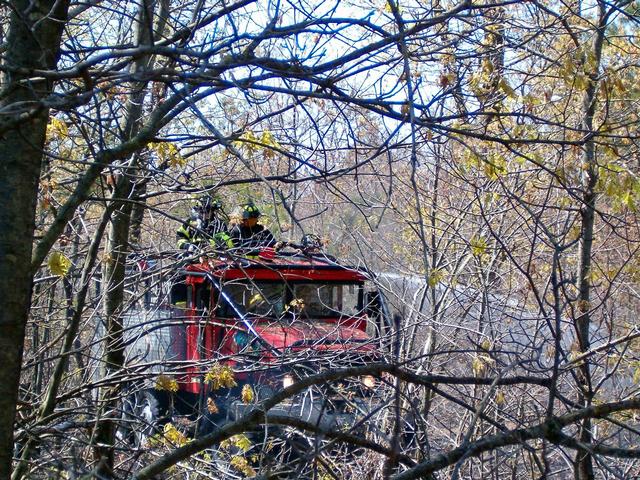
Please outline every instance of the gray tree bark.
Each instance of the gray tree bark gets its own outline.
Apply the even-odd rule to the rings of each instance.
[[[138,209],[134,210],[133,202],[141,192],[141,185],[137,185],[125,169],[118,183],[114,196],[114,201],[123,200],[115,208],[110,225],[107,243],[105,247],[106,261],[103,275],[105,287],[104,313],[107,327],[105,353],[105,377],[117,375],[123,369],[125,358],[124,343],[123,314],[126,308],[124,290],[126,274],[126,261],[130,248],[129,242],[133,222],[133,236],[138,237],[136,218],[140,217],[143,212]],[[101,406],[104,417],[97,424],[95,438],[96,446],[94,452],[98,465],[97,473],[99,477],[111,477],[114,463],[114,445],[117,423],[114,419],[120,402],[120,383],[101,392]],[[137,43],[141,46],[153,45],[154,11],[156,7],[160,8],[158,24],[154,26],[156,31],[163,31],[170,3],[166,0],[158,2],[142,2],[139,7],[136,26],[137,30]],[[143,109],[147,92],[148,80],[134,84],[134,92],[127,104],[127,116],[124,132],[125,140],[129,140],[137,135],[142,125]],[[142,56],[134,63],[132,74],[143,74],[153,61],[153,56]],[[141,158],[139,154],[134,154],[129,165],[140,167]]]
[[[124,363],[123,323],[125,270],[128,247],[129,231],[131,215],[131,203],[125,202],[115,209],[109,229],[108,237],[105,249],[107,253],[103,275],[105,290],[104,314],[107,328],[105,354],[104,358],[105,366],[105,378],[115,375],[121,370]],[[120,396],[120,388],[117,382],[101,391],[101,418],[96,427],[94,440],[96,444],[94,454],[98,462],[97,477],[102,478],[111,478],[114,461],[113,443],[115,438],[117,410]],[[121,198],[131,191],[131,182],[123,177],[114,196]]]
[[[0,296],[3,300],[3,307],[0,311],[0,364],[3,368],[3,380],[0,384],[0,480],[10,477],[13,450],[13,429],[21,367],[25,331],[32,293],[31,251],[34,233],[36,203],[48,117],[48,110],[38,102],[52,92],[53,85],[49,82],[30,78],[32,69],[54,68],[58,60],[60,40],[67,16],[69,0],[19,0],[10,2],[11,14],[6,54],[3,64],[5,74],[0,109],[6,117],[14,121],[14,128],[0,137],[0,204],[4,206],[0,211]]]
[[[583,118],[582,127],[586,140],[583,149],[582,160],[585,167],[582,180],[582,193],[580,214],[581,232],[579,243],[579,261],[577,275],[578,301],[577,308],[578,312],[575,322],[575,327],[579,350],[582,353],[589,351],[591,347],[590,337],[591,315],[591,295],[592,287],[590,276],[592,269],[592,252],[596,214],[598,167],[595,142],[592,135],[597,102],[598,78],[608,14],[606,12],[604,2],[598,2],[599,20],[592,44],[591,52],[595,60],[592,71],[588,72],[589,83],[582,100]],[[578,402],[586,408],[592,405],[594,394],[591,375],[590,359],[585,359],[580,365],[578,372]],[[575,480],[590,480],[594,478],[593,460],[590,452],[578,448],[575,458]],[[594,441],[591,418],[584,418],[579,427],[579,441],[589,445]],[[587,58],[583,58],[583,64],[587,65]]]

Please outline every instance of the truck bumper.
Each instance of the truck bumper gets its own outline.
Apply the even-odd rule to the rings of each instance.
[[[304,401],[281,404],[271,408],[268,412],[268,415],[283,417],[304,421],[317,426],[322,429],[338,429],[345,430],[353,427],[374,409],[371,403],[365,400],[357,400],[350,402],[349,406],[340,406],[343,408],[336,408],[328,404],[321,402]],[[253,405],[246,405],[239,401],[235,401],[230,404],[229,413],[231,420],[237,420],[254,407]]]

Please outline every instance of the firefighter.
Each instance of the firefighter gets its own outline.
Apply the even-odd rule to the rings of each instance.
[[[233,225],[228,233],[235,247],[244,250],[258,250],[263,247],[273,247],[277,244],[271,231],[260,224],[258,224],[258,220],[261,215],[259,210],[252,201],[241,205],[239,211],[232,218]]]
[[[233,244],[227,232],[227,224],[222,218],[222,203],[218,198],[207,195],[203,195],[195,204],[191,210],[191,217],[176,232],[178,248],[192,253],[207,244],[215,248],[231,248]]]

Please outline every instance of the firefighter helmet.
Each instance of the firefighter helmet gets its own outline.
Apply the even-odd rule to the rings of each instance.
[[[192,213],[196,216],[206,216],[214,212],[222,209],[222,202],[218,197],[209,195],[203,195],[197,200],[192,209]]]
[[[249,202],[247,203],[242,205],[242,218],[243,220],[255,218],[260,218],[261,214],[259,210],[254,204],[253,202]]]

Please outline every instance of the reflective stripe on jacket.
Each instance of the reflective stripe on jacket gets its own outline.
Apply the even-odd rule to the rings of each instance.
[[[222,234],[228,235],[226,232],[226,225],[224,221],[216,218],[206,224],[199,219],[191,219],[186,222],[176,231],[177,247],[180,249],[186,249],[191,245],[200,245],[208,243],[215,248],[218,245],[215,239],[217,235]]]

